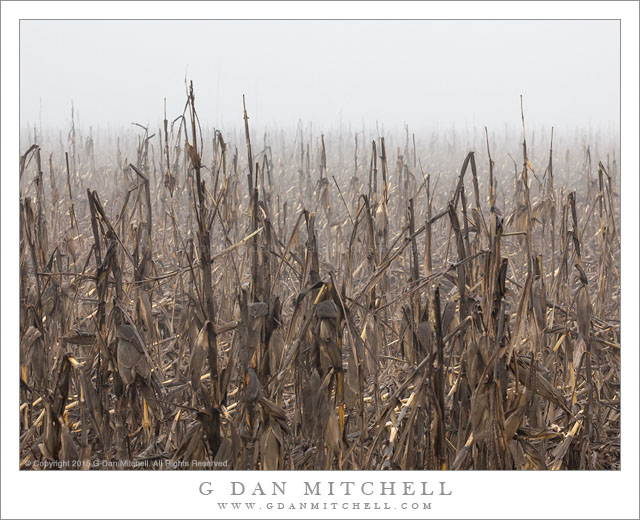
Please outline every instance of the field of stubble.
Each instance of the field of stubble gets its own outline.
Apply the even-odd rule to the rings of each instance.
[[[117,135],[75,126],[43,135],[25,128],[20,168],[20,468],[93,467],[110,460],[113,467],[201,467],[196,461],[233,469],[618,469],[620,465],[620,194],[616,140],[596,133],[552,136],[551,130],[525,129],[517,113],[513,134],[478,131],[413,134],[408,128],[382,136],[374,129],[333,129],[325,134],[302,122],[295,131],[252,128],[246,112],[236,131],[221,132],[205,125],[190,94],[183,114],[154,129],[135,125]]]

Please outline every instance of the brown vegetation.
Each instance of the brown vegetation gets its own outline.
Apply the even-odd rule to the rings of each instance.
[[[48,176],[42,169],[47,148],[37,140],[20,159],[20,467],[33,467],[33,461],[80,461],[88,469],[94,460],[179,462],[216,461],[234,469],[619,469],[620,443],[619,200],[615,151],[591,162],[591,148],[578,144],[571,163],[568,149],[562,174],[557,174],[550,144],[542,171],[536,171],[523,138],[521,160],[496,166],[486,134],[487,167],[479,171],[476,154],[432,140],[420,151],[407,130],[393,154],[381,136],[363,150],[363,133],[315,138],[300,125],[293,141],[268,136],[256,154],[245,107],[243,153],[216,131],[204,138],[191,86],[183,115],[152,134],[142,126],[132,161],[122,156],[120,138],[100,168],[91,134],[82,138],[73,122],[64,154],[48,151]]]

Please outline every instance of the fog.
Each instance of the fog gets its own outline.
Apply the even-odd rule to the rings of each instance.
[[[73,103],[80,126],[117,128],[134,122],[156,126],[163,118],[163,100],[166,96],[169,120],[181,114],[185,103],[185,77],[194,81],[197,108],[203,124],[221,128],[242,125],[242,97],[245,93],[253,127],[276,125],[295,128],[298,120],[312,121],[324,129],[344,124],[367,125],[384,124],[386,128],[430,128],[501,127],[520,124],[520,94],[524,96],[526,123],[544,125],[565,133],[581,128],[617,133],[619,122],[620,55],[619,21],[156,21],[23,21],[20,27],[20,103],[22,127],[68,128]]]

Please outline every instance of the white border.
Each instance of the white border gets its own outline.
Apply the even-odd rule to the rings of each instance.
[[[1,2],[2,77],[2,207],[1,305],[2,397],[2,517],[100,518],[121,517],[152,518],[190,517],[199,518],[221,517],[224,513],[213,507],[216,498],[198,496],[198,485],[206,479],[219,489],[231,480],[254,481],[287,480],[291,489],[302,480],[412,480],[447,481],[455,494],[451,497],[433,497],[432,511],[417,513],[415,517],[461,518],[543,518],[551,515],[564,518],[638,518],[638,170],[638,2],[395,2],[391,3],[357,2],[326,3],[320,2],[222,2]],[[23,18],[160,18],[244,18],[248,14],[253,18],[461,18],[622,18],[622,139],[622,359],[622,436],[622,471],[616,472],[513,473],[483,472],[452,473],[418,472],[381,473],[377,472],[278,472],[258,475],[254,472],[219,473],[213,472],[92,472],[88,473],[18,472],[17,368],[18,364],[18,179],[18,19]],[[402,512],[351,511],[299,512],[262,509],[257,515],[264,518],[327,517],[379,518],[402,517]],[[236,516],[246,517],[250,512],[240,510]]]

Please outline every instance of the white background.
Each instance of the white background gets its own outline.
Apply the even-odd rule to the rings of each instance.
[[[373,3],[265,3],[211,4],[202,2],[160,3],[2,2],[2,258],[2,333],[1,340],[2,362],[2,517],[102,518],[125,517],[148,518],[190,517],[195,518],[216,518],[232,515],[231,511],[220,512],[214,504],[227,498],[215,495],[199,496],[198,487],[203,480],[212,481],[214,488],[222,489],[231,480],[243,480],[249,490],[254,481],[289,480],[289,487],[302,480],[447,481],[454,494],[449,497],[432,497],[432,511],[419,511],[412,517],[457,518],[638,518],[638,139],[638,2],[569,2],[419,3],[415,2]],[[184,17],[221,18],[268,18],[361,17],[363,13],[372,18],[531,18],[622,18],[621,116],[622,226],[622,470],[618,472],[401,472],[387,473],[361,472],[274,472],[259,474],[252,472],[223,473],[219,472],[22,472],[18,471],[18,238],[18,22],[19,18]],[[396,518],[411,517],[411,512],[321,511],[314,516],[307,510],[304,517]],[[262,509],[257,515],[264,518],[296,518],[301,512]],[[239,511],[237,517],[248,517],[247,511]],[[407,500],[396,496],[396,502]]]
[[[524,97],[528,129],[542,124],[553,125],[557,136],[571,134],[576,127],[616,133],[619,126],[619,24],[617,20],[526,21],[374,20],[194,20],[182,21],[26,20],[21,23],[20,41],[21,123],[68,128],[72,99],[83,128],[107,124],[116,127],[136,122],[155,128],[162,125],[164,97],[170,122],[184,110],[185,74],[194,84],[199,115],[204,125],[213,124],[219,129],[242,126],[242,94],[246,95],[252,128],[292,128],[301,120],[324,130],[337,124],[372,127],[378,120],[387,131],[407,125],[419,135],[427,124],[445,131],[454,123],[457,129],[476,124],[497,130],[510,121],[519,129],[520,95]],[[367,10],[361,7],[356,15],[365,15]]]

